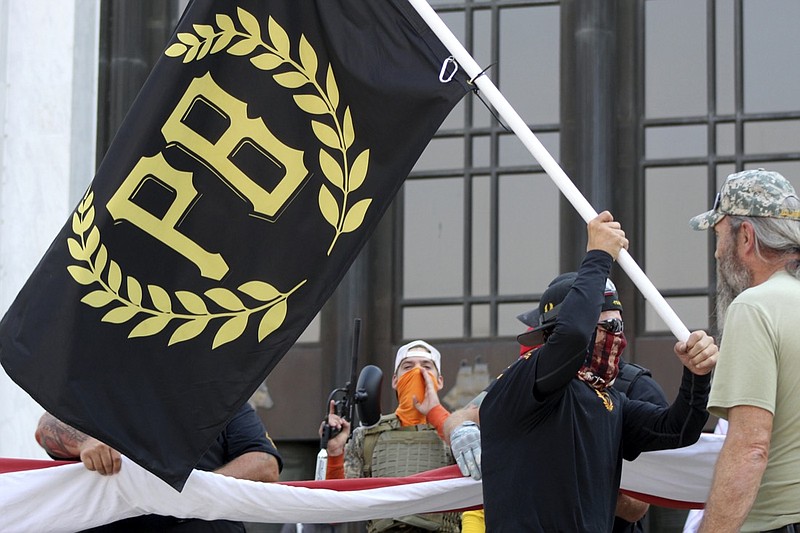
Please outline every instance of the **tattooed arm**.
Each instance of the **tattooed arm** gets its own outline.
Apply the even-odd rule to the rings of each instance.
[[[94,438],[83,433],[67,424],[62,422],[49,413],[45,413],[40,419],[35,433],[35,437],[37,441],[51,457],[66,459],[80,459],[88,470],[96,471],[102,475],[109,475],[119,473],[121,466],[121,457],[118,451]]]
[[[452,432],[464,422],[473,422],[480,426],[479,413],[479,408],[486,394],[485,390],[479,394],[464,407],[453,412],[444,423],[444,428],[443,432],[445,437],[445,441],[450,445],[450,436]]]

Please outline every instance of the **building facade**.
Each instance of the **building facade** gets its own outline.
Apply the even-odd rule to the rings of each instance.
[[[722,180],[730,173],[759,166],[779,171],[800,188],[800,97],[794,89],[800,81],[800,44],[794,37],[800,6],[795,0],[621,0],[613,2],[578,0],[433,0],[431,4],[597,211],[608,209],[620,220],[630,239],[630,253],[688,327],[714,330],[714,234],[689,230],[688,218],[709,208]],[[454,407],[517,357],[515,335],[524,329],[515,316],[535,306],[547,282],[562,271],[576,270],[585,249],[585,224],[529,152],[478,93],[467,96],[450,115],[417,164],[391,208],[330,301],[266,381],[270,399],[259,410],[287,459],[286,479],[310,479],[318,446],[316,435],[330,390],[343,386],[349,377],[353,319],[363,319],[359,365],[376,364],[384,370],[383,411],[395,408],[388,380],[396,348],[411,339],[423,338],[442,350],[446,397]],[[73,4],[43,0],[4,0],[0,7],[0,70],[8,81],[0,91],[0,116],[3,120],[0,243],[0,293],[4,310],[85,188],[156,58],[161,54],[186,2],[175,0],[76,0]],[[649,368],[671,397],[677,390],[681,366],[672,354],[673,335],[620,268],[613,275],[623,300],[629,358]],[[25,38],[44,42],[43,29],[63,31],[71,53],[40,44],[46,66],[25,66]],[[44,141],[60,147],[61,172],[39,173],[30,170],[31,146]],[[27,71],[46,77],[59,64],[70,65],[52,84],[59,94],[26,93]],[[25,122],[25,117],[44,116],[37,103],[64,100],[64,87],[70,88],[62,122]],[[46,223],[28,213],[40,189],[55,195]],[[672,531],[681,513],[653,510],[650,531]],[[35,172],[37,188],[21,192],[16,179]],[[19,431],[28,426],[4,411],[0,420]],[[20,232],[36,226],[37,243],[21,242]]]

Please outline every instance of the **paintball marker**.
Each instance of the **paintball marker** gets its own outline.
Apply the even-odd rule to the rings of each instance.
[[[361,319],[356,318],[354,323],[353,342],[351,361],[351,371],[350,380],[341,388],[334,389],[330,394],[327,402],[320,443],[322,450],[327,447],[328,440],[341,431],[328,425],[327,418],[330,402],[335,401],[334,409],[336,414],[352,424],[358,407],[358,417],[362,425],[371,426],[378,422],[380,415],[380,390],[382,382],[382,371],[374,365],[366,365],[356,380]]]

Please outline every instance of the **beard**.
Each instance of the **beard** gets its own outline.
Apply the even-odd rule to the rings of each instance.
[[[732,234],[717,264],[716,318],[719,341],[721,342],[727,309],[735,298],[752,284],[752,274],[737,256],[734,235]]]

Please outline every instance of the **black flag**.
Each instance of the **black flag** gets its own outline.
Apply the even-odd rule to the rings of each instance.
[[[455,69],[444,46],[405,0],[194,0],[123,123],[89,188],[0,323],[0,361],[11,378],[56,417],[112,446],[179,490],[202,454],[296,340],[341,280],[441,122],[468,90],[463,72],[445,81]]]

